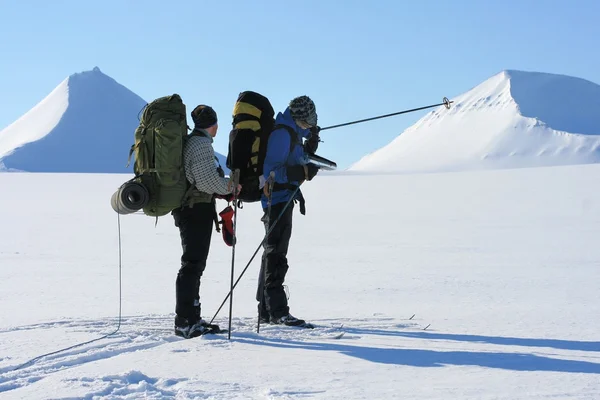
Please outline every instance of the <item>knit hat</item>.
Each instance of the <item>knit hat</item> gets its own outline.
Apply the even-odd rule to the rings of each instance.
[[[289,108],[293,119],[298,121],[302,121],[307,123],[312,126],[317,126],[317,117],[316,108],[314,102],[307,96],[300,96],[293,99],[289,104]]]
[[[191,112],[191,116],[196,128],[201,129],[205,129],[210,127],[214,125],[218,122],[217,115],[213,108],[207,105],[199,105]]]

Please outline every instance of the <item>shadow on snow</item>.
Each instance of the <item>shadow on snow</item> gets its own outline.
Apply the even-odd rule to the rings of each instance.
[[[428,340],[442,340],[491,344],[498,345],[532,347],[541,347],[575,351],[581,351],[600,352],[600,342],[551,339],[503,337],[457,334],[439,333],[423,331],[397,331],[377,329],[346,327],[344,328],[348,333],[362,335],[363,334],[404,337]]]
[[[525,353],[473,351],[442,351],[418,349],[394,348],[385,348],[317,342],[309,342],[251,336],[231,338],[232,340],[243,343],[281,348],[332,351],[376,363],[420,367],[467,366],[475,366],[516,371],[526,371],[600,374],[600,364],[591,362],[553,358]],[[428,333],[401,333],[397,336],[430,338]],[[464,340],[482,342],[481,338],[467,336]],[[445,336],[458,337],[462,335],[440,335],[436,339],[449,339]],[[506,343],[499,340],[500,344],[513,344],[510,338],[506,338]],[[347,331],[357,333],[363,329],[348,329]],[[389,335],[389,331],[382,331]]]

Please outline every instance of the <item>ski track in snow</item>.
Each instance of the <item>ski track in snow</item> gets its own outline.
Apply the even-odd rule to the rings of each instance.
[[[106,338],[62,351],[58,349],[40,350],[35,360],[31,357],[15,362],[15,354],[0,358],[0,394],[5,393],[35,383],[53,373],[133,352],[142,351],[184,340],[174,335],[172,328],[173,316],[150,315],[146,316],[122,317],[119,332]],[[260,332],[256,334],[256,318],[232,318],[231,340],[249,343],[261,342],[292,347],[311,341],[350,340],[356,339],[369,333],[394,335],[400,329],[424,329],[416,320],[380,317],[355,319],[325,319],[314,322],[316,329],[310,329],[265,325],[261,325]],[[136,398],[141,394],[147,399],[181,398],[182,394],[171,387],[187,379],[160,379],[149,377],[138,371],[132,370],[124,374],[89,378],[66,379],[70,382],[75,382],[82,386],[97,386],[99,380],[103,389],[87,393],[82,399],[114,398],[125,399]],[[72,333],[88,333],[91,338],[63,346],[66,348],[99,338],[114,332],[118,325],[118,318],[101,318],[93,320],[77,319],[55,321],[0,329],[0,341],[2,336],[40,330],[65,330]],[[268,390],[262,394],[268,399],[275,398],[280,399],[310,396],[312,392],[300,393],[284,393]],[[213,346],[228,345],[227,333],[191,339],[208,341]],[[186,390],[186,396],[196,399],[220,397],[218,393],[195,392]],[[223,328],[227,328],[228,320],[216,321]],[[174,352],[187,351],[174,348]],[[232,387],[223,390],[230,393]],[[41,357],[45,353],[57,352]]]

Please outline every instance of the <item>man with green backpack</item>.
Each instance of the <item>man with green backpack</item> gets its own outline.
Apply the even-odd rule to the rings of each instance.
[[[192,185],[189,199],[186,204],[172,211],[175,225],[179,228],[183,253],[181,259],[181,266],[176,277],[176,302],[175,333],[187,339],[209,332],[217,333],[221,329],[216,325],[210,325],[201,318],[201,310],[199,294],[201,277],[205,269],[210,246],[213,224],[215,220],[215,196],[228,196],[234,191],[232,179],[225,177],[212,148],[213,138],[217,135],[218,125],[217,114],[209,105],[198,105],[191,114],[195,126],[185,143],[183,154],[183,165],[188,182]],[[235,189],[238,194],[242,186],[238,184]]]
[[[200,297],[200,280],[205,268],[210,248],[213,221],[218,232],[219,222],[214,199],[221,198],[229,202],[238,198],[242,186],[234,183],[233,178],[226,178],[213,149],[213,138],[217,135],[218,126],[217,113],[208,105],[199,105],[191,113],[195,128],[188,134],[186,105],[177,93],[155,99],[144,108],[139,124],[134,133],[134,142],[130,149],[129,160],[134,155],[134,178],[122,185],[111,199],[111,205],[119,214],[127,214],[141,209],[145,215],[157,218],[172,214],[175,226],[179,228],[182,247],[181,263],[176,280],[175,334],[188,339],[206,333],[217,333],[221,331],[217,325],[210,325],[201,318]],[[221,214],[224,240],[228,243],[229,225],[223,210]]]

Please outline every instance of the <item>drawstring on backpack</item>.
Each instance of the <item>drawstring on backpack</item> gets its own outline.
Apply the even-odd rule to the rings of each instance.
[[[217,208],[216,207],[216,203],[214,199],[213,198],[212,204],[213,202],[213,219],[215,226],[216,231],[219,233],[221,232],[219,225],[221,224],[221,223],[218,218]]]

